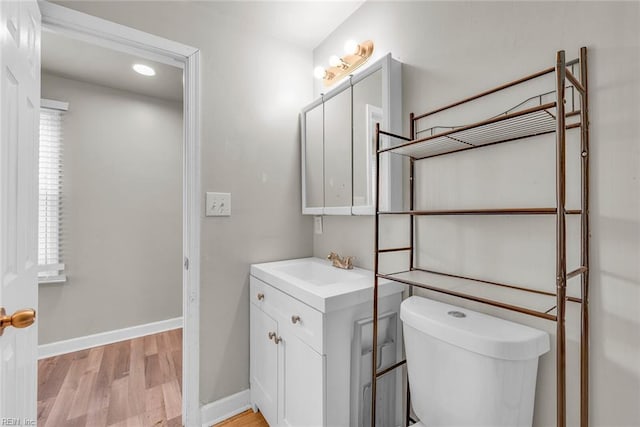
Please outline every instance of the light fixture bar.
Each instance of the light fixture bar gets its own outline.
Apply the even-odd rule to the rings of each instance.
[[[341,79],[343,77],[350,74],[367,61],[371,56],[374,49],[374,44],[370,39],[357,45],[357,49],[354,49],[355,53],[349,53],[340,58],[341,64],[327,68],[323,80],[325,86],[330,86]]]

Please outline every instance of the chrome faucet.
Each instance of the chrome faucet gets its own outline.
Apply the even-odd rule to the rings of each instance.
[[[350,256],[340,257],[337,253],[331,252],[327,257],[327,259],[331,260],[334,267],[344,269],[353,269],[353,259],[356,257]]]

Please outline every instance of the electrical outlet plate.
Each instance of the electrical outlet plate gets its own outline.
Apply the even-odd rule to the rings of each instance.
[[[207,192],[205,204],[206,204],[206,216],[231,216],[231,193]]]
[[[322,216],[315,216],[314,219],[314,233],[319,235],[323,233],[323,220]]]

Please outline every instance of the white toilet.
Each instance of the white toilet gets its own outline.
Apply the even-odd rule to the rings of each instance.
[[[412,408],[421,421],[413,426],[426,427],[460,427],[477,426],[500,427],[532,426],[538,358],[549,350],[549,338],[546,332],[469,310],[423,298],[413,296],[403,301],[401,307]]]

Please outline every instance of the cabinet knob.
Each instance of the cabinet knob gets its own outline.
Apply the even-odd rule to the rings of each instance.
[[[257,299],[261,301],[264,300],[265,295],[262,293],[258,293],[257,295]]]
[[[268,338],[271,340],[275,338],[277,334],[274,332],[268,332]]]
[[[275,344],[279,344],[282,340],[282,338],[280,337],[276,337],[278,336],[274,337],[274,342]]]
[[[295,324],[301,321],[301,319],[299,315],[295,315],[291,316],[291,321],[294,325]]]

